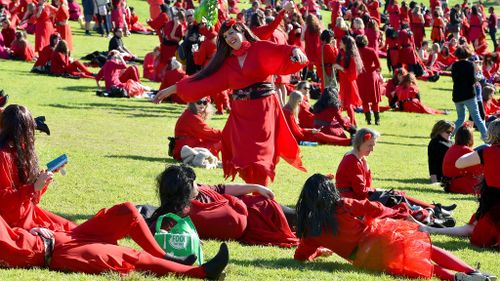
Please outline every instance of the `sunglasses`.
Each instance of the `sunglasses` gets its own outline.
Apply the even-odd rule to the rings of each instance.
[[[207,105],[208,103],[208,101],[206,100],[200,100],[195,103],[198,105]]]
[[[312,88],[310,87],[305,87],[304,89],[306,90],[310,90]]]
[[[447,131],[444,133],[451,134],[454,132],[450,130],[448,131]]]

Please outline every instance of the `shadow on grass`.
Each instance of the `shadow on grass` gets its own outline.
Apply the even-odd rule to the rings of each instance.
[[[433,90],[444,91],[448,92],[451,90],[448,88],[434,87],[430,88]]]
[[[385,144],[399,146],[404,146],[409,147],[407,146],[416,147],[427,147],[427,145],[421,144],[405,143],[392,142],[384,141],[380,141],[377,143],[381,144]]]
[[[176,160],[171,158],[157,157],[152,157],[137,155],[107,155],[104,157],[109,158],[128,159],[140,161],[154,162],[169,163],[173,164],[177,163],[181,163],[180,162]]]
[[[432,244],[447,250],[456,250],[471,249],[477,252],[497,252],[495,249],[491,248],[481,248],[470,245],[469,238],[465,237],[464,238],[456,239],[448,241],[442,242],[444,241],[433,241]]]
[[[96,109],[109,110],[116,114],[127,115],[131,117],[152,117],[156,118],[173,117],[178,117],[181,113],[183,109],[172,105],[162,105],[158,106],[148,103],[143,102],[139,104],[135,105],[129,105],[118,102],[116,103],[102,103],[60,104],[46,104],[46,106],[62,109],[74,109],[83,110]],[[135,101],[131,99],[130,101]]]
[[[418,136],[406,135],[402,135],[394,134],[384,133],[383,136],[388,136],[400,138],[417,139],[430,139],[429,137],[425,136]]]
[[[334,271],[339,272],[347,272],[358,271],[360,272],[373,273],[371,272],[356,268],[347,262],[345,263],[334,261],[327,261],[321,258],[313,262],[302,262],[294,260],[290,258],[279,258],[277,259],[266,259],[244,260],[231,259],[231,263],[241,266],[254,268],[261,267],[275,269],[293,269],[302,271],[305,270],[312,270],[330,272]],[[378,275],[377,273],[374,274]]]
[[[83,92],[91,92],[95,94],[96,90],[96,87],[94,86],[75,85],[70,86],[66,86],[59,88],[66,91]]]
[[[75,222],[81,220],[88,220],[89,218],[93,216],[94,215],[82,214],[76,214],[60,213],[56,213],[57,215],[67,219],[73,222]]]
[[[423,184],[427,184],[429,183],[429,179],[425,178],[410,178],[406,179],[390,178],[378,178],[376,177],[372,179],[378,181],[393,181],[408,184],[406,183]]]
[[[475,196],[471,195],[462,195],[464,196],[459,196],[449,197],[450,200],[469,201],[477,202],[478,200]],[[451,193],[447,193],[450,194],[451,196]]]
[[[404,191],[415,191],[425,193],[444,194],[445,194],[444,190],[440,187],[436,188],[437,189],[433,188],[415,187],[402,187],[404,188],[399,188],[399,190]],[[389,188],[393,188],[395,187],[391,187]],[[396,187],[395,189],[397,189]]]

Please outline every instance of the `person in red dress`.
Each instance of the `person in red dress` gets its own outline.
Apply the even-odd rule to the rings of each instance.
[[[300,243],[295,251],[294,259],[304,261],[311,261],[320,256],[327,256],[335,253],[350,262],[356,267],[405,277],[430,279],[434,276],[443,280],[482,280],[486,281],[496,277],[477,271],[472,267],[449,252],[432,244],[429,234],[418,231],[419,225],[412,222],[387,218],[395,211],[385,207],[379,203],[366,200],[359,200],[342,197],[340,193],[330,179],[320,174],[315,174],[306,181],[303,187],[296,206],[297,216],[297,235],[300,239]]]
[[[184,79],[157,94],[153,101],[157,103],[175,93],[187,102],[192,102],[204,97],[229,89],[234,89],[232,96],[231,112],[223,132],[222,162],[225,176],[234,178],[238,173],[246,183],[257,183],[265,186],[275,177],[275,167],[281,157],[298,169],[305,171],[299,156],[299,149],[284,119],[283,114],[274,90],[270,82],[274,74],[287,74],[294,73],[301,69],[308,63],[307,58],[301,50],[293,46],[279,45],[266,41],[259,41],[244,25],[233,20],[228,20],[223,23],[219,32],[217,44],[218,48],[216,54],[209,64],[194,76]]]
[[[455,163],[458,158],[473,151],[474,140],[473,135],[473,129],[467,122],[457,130],[455,136],[455,144],[450,147],[446,153],[443,162],[442,171],[443,169],[443,179],[441,180],[444,184],[444,189],[446,192],[467,194],[479,194],[479,187],[483,174],[482,166],[478,165],[462,169],[458,169],[455,167]]]
[[[26,107],[18,105],[9,105],[2,113],[0,136],[0,202],[0,216],[12,227],[20,227],[29,230],[34,227],[42,227],[54,230],[72,230],[76,225],[72,222],[42,209],[38,205],[42,196],[47,190],[53,178],[53,173],[46,171],[40,171],[34,143],[35,139],[34,133],[35,127],[35,122],[31,114]]]
[[[420,95],[418,87],[416,83],[416,79],[413,73],[409,73],[405,76],[404,76],[400,84],[396,89],[396,94],[398,99],[399,105],[399,110],[406,112],[420,113],[427,114],[448,114],[442,110],[433,109],[429,107],[422,104],[420,99]]]
[[[381,68],[378,55],[374,49],[367,47],[368,41],[367,37],[363,35],[356,37],[356,43],[364,67],[363,71],[359,74],[357,82],[359,86],[359,91],[363,106],[363,110],[368,125],[371,125],[371,111],[373,111],[376,125],[380,125],[380,115],[379,103],[381,100],[381,73],[380,75]]]
[[[161,9],[161,5],[165,2],[162,0],[148,0],[149,7],[149,11],[150,19],[155,19],[162,13]]]
[[[476,44],[476,40],[480,39],[484,32],[483,31],[483,24],[482,15],[478,10],[477,6],[472,6],[471,11],[471,13],[469,17],[470,29],[468,40],[474,44]]]
[[[341,4],[345,3],[345,1],[343,0],[332,0],[328,2],[328,5],[331,11],[331,19],[330,24],[332,27],[336,25],[337,19],[338,18],[342,16]],[[373,2],[377,2],[378,3],[377,1],[373,1]]]
[[[68,46],[68,50],[71,51],[73,50],[73,43],[72,38],[71,29],[68,22],[69,16],[68,4],[66,0],[57,0],[56,3],[57,10],[55,16],[54,23],[55,21],[56,30],[60,35],[63,41],[64,39]]]
[[[337,49],[340,45],[340,43],[343,37],[349,33],[349,28],[345,21],[342,17],[338,17],[334,28],[333,29],[335,37],[337,44]]]
[[[351,33],[353,37],[355,37],[359,35],[364,35],[365,33],[365,26],[362,19],[358,17],[357,17],[353,19],[353,20],[351,28]]]
[[[46,73],[48,72],[50,68],[50,64],[49,64],[51,56],[54,50],[58,44],[61,39],[60,35],[57,33],[55,33],[51,35],[50,40],[50,44],[46,46],[39,52],[39,56],[34,65],[32,69],[32,72],[37,72]]]
[[[312,68],[314,64],[315,64],[320,60],[319,56],[318,51],[321,45],[320,38],[321,28],[320,23],[317,17],[311,14],[309,14],[306,19],[305,29],[303,33],[303,40],[305,43],[305,52],[310,63],[308,67],[310,73],[312,72]]]
[[[3,37],[4,45],[5,47],[10,48],[12,41],[14,41],[16,34],[16,29],[10,25],[10,21],[7,19],[6,19],[2,21],[2,29],[1,33]]]
[[[368,40],[368,44],[367,46],[373,49],[374,49],[378,56],[379,51],[380,37],[380,31],[378,25],[378,24],[374,19],[370,19],[365,29],[365,34]]]
[[[401,29],[398,34],[399,45],[400,47],[399,52],[399,56],[398,56],[400,64],[407,67],[409,71],[413,71],[414,65],[417,64],[417,57],[415,44],[413,39],[413,35],[408,28],[407,24],[402,24]]]
[[[298,120],[298,116],[300,108],[300,104],[303,100],[303,96],[300,92],[296,91],[292,91],[289,96],[289,99],[287,103],[283,108],[283,112],[288,125],[291,131],[298,143],[303,142],[301,141],[317,142],[321,144],[327,144],[345,146],[349,146],[351,142],[350,138],[345,137],[341,137],[333,135],[329,135],[322,132],[321,129],[313,128],[308,128],[300,125]]]
[[[69,54],[68,46],[64,40],[60,40],[58,44],[52,53],[50,59],[50,69],[49,73],[56,75],[69,75],[79,77],[94,78],[94,74],[84,65],[80,61],[72,59]]]
[[[187,75],[184,70],[181,63],[180,63],[174,58],[173,57],[169,64],[169,66],[165,69],[164,73],[164,77],[162,81],[161,82],[159,90],[162,90],[174,85],[181,80],[186,77],[187,77]],[[184,101],[176,95],[172,95],[169,99],[171,101],[175,103],[183,104],[187,103]]]
[[[129,7],[130,15],[130,16],[127,23],[128,25],[128,30],[132,33],[151,34],[155,31],[151,28],[145,26],[139,22],[139,18],[135,11],[134,7]]]
[[[356,80],[363,69],[363,63],[362,61],[354,40],[351,36],[344,36],[340,43],[340,51],[336,63],[333,67],[338,71],[339,75],[340,90],[339,95],[342,104],[342,108],[346,110],[352,124],[356,126],[356,121],[354,111],[354,106],[358,106],[362,104]]]
[[[158,195],[160,194],[160,205],[147,220],[151,230],[155,226],[158,217],[167,213],[172,213],[182,216],[189,215],[201,239],[236,240],[245,244],[287,247],[297,246],[298,240],[292,231],[296,223],[295,210],[282,206],[275,201],[273,192],[264,186],[256,184],[234,184],[206,185],[196,183],[196,175],[193,169],[187,166],[181,165],[167,167],[157,178]]]
[[[379,11],[379,5],[380,7],[379,1],[375,0],[368,0],[367,7],[371,18],[377,22],[377,26],[379,26],[381,22],[381,15]]]
[[[389,0],[388,2],[387,9],[387,13],[389,13],[389,23],[392,28],[397,31],[399,30],[400,24],[400,8],[397,0]]]
[[[133,204],[126,202],[107,209],[102,209],[94,216],[80,225],[69,231],[54,231],[41,227],[34,227],[28,230],[18,227],[10,227],[1,216],[0,219],[0,259],[5,267],[12,268],[18,268],[47,267],[51,270],[69,272],[77,272],[91,274],[99,274],[111,271],[124,275],[134,271],[151,273],[157,276],[174,275],[204,279],[217,280],[228,262],[228,252],[227,245],[223,244],[217,255],[210,261],[200,266],[191,266],[191,260],[176,258],[166,254],[159,246],[150,232],[146,223]],[[143,249],[139,250],[117,245],[117,241],[128,236]]]
[[[398,37],[398,32],[391,28],[387,28],[385,33],[386,37],[387,55],[387,63],[388,69],[393,71],[401,66],[399,59],[399,49],[400,49]]]
[[[35,52],[33,47],[29,42],[27,39],[26,33],[23,31],[18,31],[15,38],[12,42],[10,48],[10,57],[13,59],[26,61],[31,62],[35,57]]]
[[[46,45],[49,45],[50,36],[54,31],[53,24],[51,18],[57,11],[57,8],[51,5],[44,0],[40,0],[37,7],[36,14],[36,18],[35,45],[35,51],[38,52],[42,50]]]
[[[443,16],[441,10],[435,10],[433,14],[432,26],[431,35],[431,40],[435,43],[440,43],[440,44],[444,41],[445,37],[445,33],[444,32],[446,24],[445,19],[444,21]]]
[[[317,101],[312,108],[312,112],[314,113],[314,128],[318,129],[322,132],[326,134],[344,138],[346,137],[344,130],[349,132],[352,136],[356,131],[356,127],[350,122],[349,118],[342,116],[341,107],[336,87],[327,87],[322,93]]]
[[[301,93],[303,97],[302,101],[299,106],[300,106],[299,112],[298,116],[299,122],[302,126],[309,128],[315,127],[314,124],[314,114],[312,111],[310,103],[309,104],[310,98],[309,92],[311,88],[311,87],[310,83],[306,81],[301,81],[296,85],[295,90],[300,92]]]
[[[334,33],[329,30],[324,30],[320,36],[321,44],[318,56],[318,59],[315,64],[318,76],[321,82],[321,89],[322,91],[329,86],[331,79],[333,68],[333,64],[335,64],[338,55],[338,51],[335,45],[334,40]]]
[[[410,26],[412,32],[415,45],[417,49],[420,49],[424,40],[425,36],[425,21],[423,16],[419,8],[417,6],[412,12],[411,16],[412,20]]]
[[[175,144],[173,148],[173,158],[182,162],[181,155],[181,150],[184,145],[194,148],[199,147],[207,148],[213,155],[218,156],[222,146],[222,131],[212,128],[205,122],[209,119],[211,112],[211,107],[207,99],[204,98],[194,103],[188,103],[187,108],[178,119],[175,126]]]
[[[143,77],[148,79],[152,81],[159,82],[158,75],[155,70],[157,65],[159,61],[160,51],[160,47],[156,46],[153,51],[146,54],[144,58],[143,67]]]
[[[497,119],[488,126],[488,142],[492,146],[486,146],[472,152],[466,154],[457,159],[455,163],[456,168],[463,169],[479,165],[483,165],[484,179],[480,192],[479,206],[476,212],[471,218],[468,224],[460,227],[439,230],[435,228],[425,227],[421,227],[421,230],[426,232],[443,234],[453,236],[462,236],[469,237],[472,245],[483,248],[494,248],[500,252],[500,233],[499,229],[500,223],[499,219],[500,209],[500,179],[498,171],[498,161],[500,158],[500,119]]]

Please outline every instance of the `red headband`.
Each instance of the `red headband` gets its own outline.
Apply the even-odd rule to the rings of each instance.
[[[228,28],[231,28],[235,23],[236,25],[236,20],[232,18],[230,19],[225,21],[224,25]]]
[[[372,139],[372,134],[370,133],[368,133],[364,135],[363,138],[366,142],[367,141],[371,139]]]

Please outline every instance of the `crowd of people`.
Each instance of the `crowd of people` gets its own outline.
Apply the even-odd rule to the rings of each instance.
[[[82,10],[76,1],[10,0],[0,2],[0,58],[34,61],[32,72],[70,78],[95,79],[100,97],[149,97],[154,103],[171,102],[186,104],[187,108],[179,117],[169,144],[169,156],[192,166],[223,169],[225,179],[239,177],[246,183],[210,185],[196,183],[195,170],[185,165],[169,165],[157,178],[159,206],[144,205],[138,209],[128,202],[102,210],[81,225],[38,207],[39,202],[53,180],[53,173],[39,168],[34,139],[37,124],[26,106],[12,104],[3,109],[7,98],[0,96],[0,202],[0,262],[7,266],[25,268],[43,266],[56,270],[97,274],[107,271],[125,273],[136,271],[212,279],[219,279],[229,261],[229,250],[224,242],[213,259],[199,266],[192,266],[198,257],[174,257],[160,247],[153,238],[158,224],[166,233],[176,224],[170,220],[158,221],[165,213],[190,218],[202,239],[235,240],[245,244],[287,247],[296,247],[294,259],[305,261],[336,253],[357,267],[412,278],[439,278],[443,280],[496,280],[495,276],[481,272],[447,251],[432,244],[428,232],[470,237],[471,244],[487,248],[500,245],[499,159],[500,131],[500,101],[494,97],[500,78],[500,48],[496,39],[497,19],[493,6],[489,8],[487,17],[482,1],[449,7],[445,2],[431,0],[429,4],[392,0],[382,3],[377,0],[308,0],[296,5],[291,1],[253,1],[249,9],[239,10],[236,1],[217,1],[217,23],[196,20],[195,6],[191,0],[163,1],[148,0],[150,17],[143,26],[134,11],[124,0],[82,0]],[[467,225],[456,227],[451,211],[457,207],[425,202],[400,191],[379,189],[372,185],[372,174],[367,161],[381,134],[371,128],[359,128],[355,112],[362,112],[368,125],[383,123],[381,112],[388,110],[446,116],[449,112],[424,105],[417,80],[436,83],[442,76],[450,76],[453,81],[452,100],[457,112],[456,122],[439,120],[432,129],[428,152],[430,182],[442,185],[445,192],[476,194],[480,205]],[[352,146],[339,163],[334,177],[314,174],[304,183],[295,208],[279,204],[269,186],[276,176],[276,167],[281,158],[299,171],[306,172],[298,145],[319,145]],[[85,63],[71,57],[71,52],[78,47],[73,40],[69,20],[80,21],[86,35],[91,36],[94,31],[110,40],[108,50],[89,54]],[[125,47],[122,37],[133,33],[158,36],[158,45],[142,59]],[[214,107],[217,115],[230,114],[222,131],[207,124]],[[129,235],[143,250],[118,246],[117,241]],[[143,79],[161,83],[156,91],[142,83],[138,63],[143,64]],[[385,82],[380,58],[385,58],[392,78]],[[474,148],[474,127],[480,132],[483,145]],[[331,18],[322,20],[320,9],[331,10]],[[26,33],[34,35],[34,45],[27,38]],[[381,105],[383,96],[387,96],[388,106]],[[473,122],[465,122],[467,109]],[[101,89],[100,80],[105,80],[105,90]],[[487,32],[494,45],[488,44]]]

